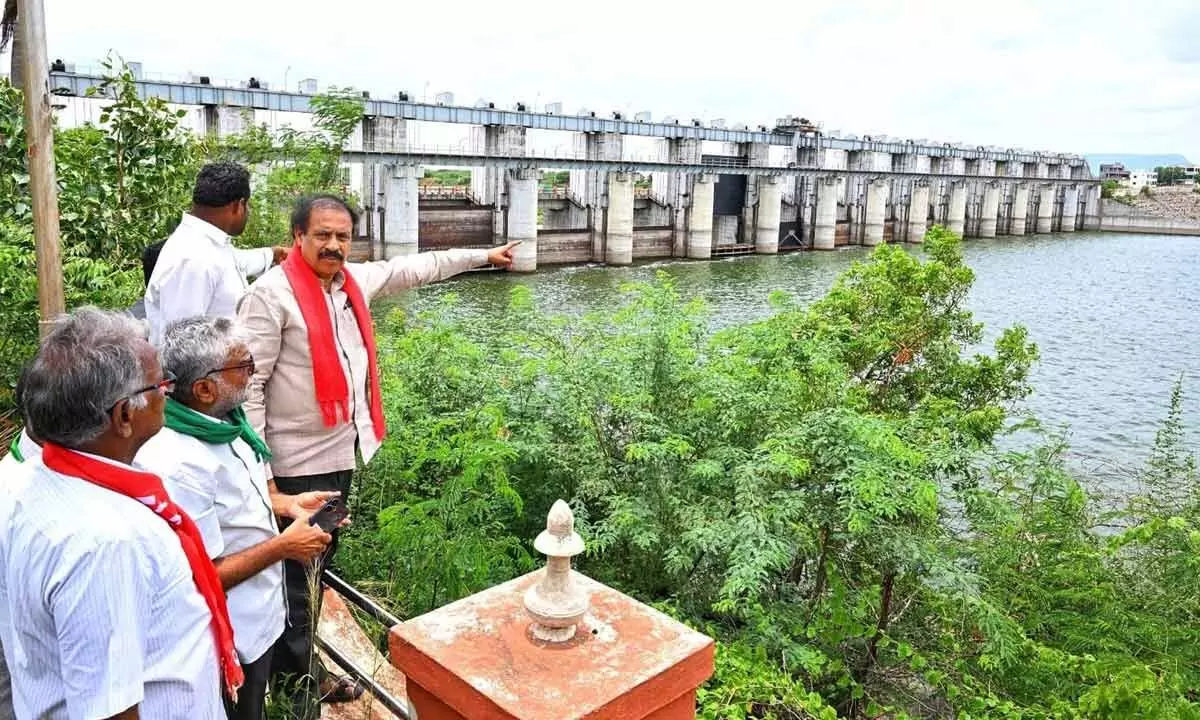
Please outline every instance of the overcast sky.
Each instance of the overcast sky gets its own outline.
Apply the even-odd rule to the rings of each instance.
[[[113,50],[142,63],[146,72],[178,75],[193,72],[219,78],[259,77],[277,86],[306,77],[370,90],[378,98],[402,89],[417,97],[449,89],[463,105],[485,97],[500,105],[562,101],[565,111],[651,110],[656,120],[668,115],[759,124],[790,113],[821,121],[827,130],[1070,152],[1180,152],[1200,162],[1200,0],[1152,0],[1140,3],[1111,0],[767,0],[702,4],[635,0],[502,2],[477,0],[395,2],[384,0],[209,0],[187,3],[158,0],[46,0],[50,56],[86,65]]]

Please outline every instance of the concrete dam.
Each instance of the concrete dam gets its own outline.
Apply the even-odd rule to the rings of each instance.
[[[520,239],[514,270],[533,271],[540,264],[591,262],[626,265],[643,258],[678,257],[702,259],[731,254],[834,249],[839,246],[921,241],[927,227],[936,222],[967,238],[1101,229],[1100,187],[1082,156],[826,132],[806,120],[788,116],[770,126],[726,128],[724,121],[651,121],[649,114],[598,116],[593,111],[564,116],[557,104],[539,113],[519,104],[514,109],[454,105],[450,97],[434,103],[364,97],[364,114],[342,157],[365,209],[357,232],[376,258],[439,248],[485,246]],[[217,135],[240,132],[252,124],[277,123],[281,115],[309,113],[312,94],[221,86],[206,83],[138,80],[139,93],[194,109],[194,130]],[[102,82],[97,75],[52,71],[50,85],[55,94],[83,104],[86,91]],[[427,187],[420,183],[425,167],[471,167],[470,189]],[[466,126],[467,139],[450,145],[422,142],[414,127]],[[533,132],[569,138],[570,147],[540,148],[529,140]],[[538,182],[542,171],[569,171],[567,187],[545,188]]]

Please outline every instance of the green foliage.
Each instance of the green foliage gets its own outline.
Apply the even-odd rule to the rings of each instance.
[[[569,171],[544,171],[541,176],[540,183],[544,188],[564,187],[569,185],[569,179],[570,175]]]
[[[470,187],[472,174],[470,170],[436,169],[426,169],[423,176],[425,181],[435,185],[454,187]]]
[[[1114,179],[1107,180],[1104,180],[1101,184],[1101,197],[1105,199],[1114,199],[1115,193],[1120,187],[1119,181]]]
[[[239,161],[253,168],[255,175],[250,217],[246,230],[236,241],[243,247],[260,247],[291,244],[290,211],[297,197],[314,193],[332,193],[351,197],[340,163],[341,150],[362,118],[363,99],[350,88],[333,88],[328,93],[312,98],[314,130],[305,133],[288,127],[273,130],[264,125],[250,128],[243,133],[223,140],[213,151],[213,155]]]

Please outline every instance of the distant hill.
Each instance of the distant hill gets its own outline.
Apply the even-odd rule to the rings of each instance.
[[[1191,164],[1184,155],[1178,154],[1131,154],[1109,153],[1090,153],[1084,155],[1092,170],[1093,174],[1099,174],[1099,164],[1120,163],[1130,170],[1150,170],[1158,166],[1181,165]]]

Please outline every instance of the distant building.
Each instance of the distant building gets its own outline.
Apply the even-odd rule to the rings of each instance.
[[[1177,165],[1172,167],[1182,171],[1182,178],[1189,181],[1196,181],[1200,176],[1200,167],[1192,165]]]
[[[1128,173],[1128,180],[1121,182],[1122,186],[1128,188],[1135,193],[1140,192],[1143,188],[1152,187],[1157,184],[1157,174],[1151,170],[1137,170]]]
[[[1101,180],[1111,180],[1126,181],[1130,179],[1131,174],[1122,163],[1100,164],[1100,176]]]

